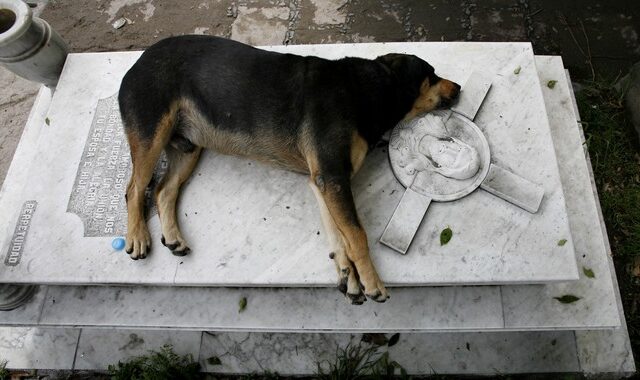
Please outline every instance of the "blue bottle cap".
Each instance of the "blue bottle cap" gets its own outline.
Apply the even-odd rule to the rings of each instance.
[[[111,244],[113,248],[114,249],[118,251],[124,249],[126,243],[124,238],[119,237],[113,239]]]

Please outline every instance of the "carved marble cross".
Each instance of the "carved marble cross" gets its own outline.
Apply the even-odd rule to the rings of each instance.
[[[437,111],[406,123],[400,123],[393,130],[389,143],[389,153],[392,170],[399,181],[405,186],[406,190],[381,237],[380,242],[405,255],[432,201],[454,201],[463,197],[480,188],[532,213],[537,213],[544,194],[543,188],[491,162],[489,146],[485,136],[473,121],[483,102],[491,86],[491,79],[475,71],[463,87],[457,104],[448,111]]]

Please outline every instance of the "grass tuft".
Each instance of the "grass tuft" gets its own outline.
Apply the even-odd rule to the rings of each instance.
[[[384,379],[396,378],[405,379],[409,378],[405,370],[401,365],[394,361],[390,361],[388,351],[381,351],[381,346],[371,346],[365,347],[359,344],[357,345],[349,344],[344,349],[339,347],[337,348],[334,362],[324,361],[317,364],[317,369],[316,378],[320,380]]]
[[[5,360],[1,361],[0,362],[0,380],[9,380],[11,375],[10,372],[6,367],[8,362]]]
[[[640,350],[640,279],[633,274],[640,270],[640,189],[640,150],[637,134],[624,107],[625,88],[619,88],[606,80],[588,83],[576,95],[600,201],[615,264],[632,347],[637,357]]]
[[[181,379],[188,380],[201,378],[200,367],[199,363],[195,362],[191,355],[181,356],[174,353],[171,346],[165,345],[158,351],[152,351],[147,355],[136,357],[124,363],[120,362],[116,365],[109,365],[108,370],[112,380],[147,380],[170,379]]]
[[[577,95],[577,100],[602,208],[605,221],[614,256],[631,256],[640,254],[640,152],[637,135],[624,108],[624,90],[617,90],[613,84],[601,81],[588,83]]]

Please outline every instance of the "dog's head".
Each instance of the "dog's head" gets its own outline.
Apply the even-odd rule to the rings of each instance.
[[[461,86],[454,82],[440,77],[435,74],[435,69],[427,62],[413,55],[401,54],[388,54],[375,59],[386,67],[398,83],[401,89],[403,98],[406,97],[407,101],[412,102],[411,107],[404,119],[409,119],[438,108],[445,108],[450,106],[457,98],[459,94]]]

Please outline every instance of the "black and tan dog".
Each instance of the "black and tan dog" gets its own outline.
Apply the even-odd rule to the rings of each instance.
[[[119,105],[131,150],[133,173],[127,190],[128,214],[127,251],[133,259],[146,258],[151,240],[145,220],[143,206],[144,195],[161,152],[165,150],[169,163],[168,171],[155,191],[162,229],[162,242],[176,255],[185,255],[190,251],[180,231],[176,216],[176,200],[181,186],[191,174],[203,148],[214,149],[223,153],[248,157],[309,175],[309,183],[319,203],[323,222],[328,234],[339,278],[339,289],[358,305],[366,300],[365,296],[384,303],[388,294],[370,258],[367,237],[357,215],[351,189],[351,178],[361,166],[369,147],[403,118],[410,118],[439,107],[448,106],[458,95],[460,86],[436,75],[432,66],[413,55],[389,54],[374,59],[346,58],[333,61],[319,58],[269,52],[226,39],[202,36],[185,36],[165,39],[147,49],[124,77],[119,94]]]

